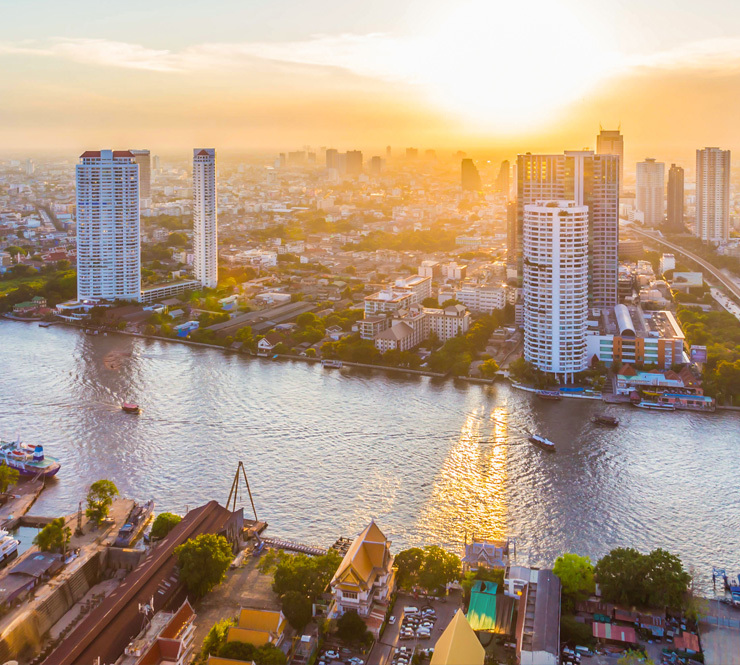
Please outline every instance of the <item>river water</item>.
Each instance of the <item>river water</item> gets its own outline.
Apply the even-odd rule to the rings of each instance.
[[[129,497],[156,500],[157,510],[183,511],[213,498],[225,504],[238,460],[245,463],[259,518],[270,522],[270,534],[328,546],[340,535],[352,536],[373,517],[393,542],[393,548],[436,543],[459,550],[465,537],[515,537],[518,562],[549,565],[560,552],[573,551],[597,558],[615,546],[633,546],[644,551],[660,546],[680,555],[704,591],[710,590],[712,565],[740,571],[740,484],[736,478],[740,451],[740,413],[655,413],[614,406],[606,408],[623,422],[618,429],[597,428],[589,420],[604,404],[577,400],[542,402],[503,383],[487,386],[358,369],[330,370],[304,363],[250,359],[218,350],[118,336],[86,336],[75,329],[0,321],[0,436],[41,443],[62,462],[62,470],[31,511],[48,515],[74,512],[92,480],[109,478]],[[559,452],[550,455],[527,443],[527,430],[540,432],[556,442]],[[144,408],[139,417],[122,413],[119,404],[128,398]]]

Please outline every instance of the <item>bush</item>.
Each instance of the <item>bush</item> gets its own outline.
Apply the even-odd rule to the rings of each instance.
[[[201,657],[204,661],[210,655],[217,655],[220,649],[226,642],[227,633],[230,627],[236,625],[236,620],[233,618],[228,618],[220,621],[213,625],[204,639],[201,648]]]
[[[156,517],[152,526],[150,534],[151,539],[158,540],[166,537],[169,533],[182,519],[180,516],[169,512],[163,512]]]

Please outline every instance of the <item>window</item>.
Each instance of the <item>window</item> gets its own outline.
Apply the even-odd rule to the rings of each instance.
[[[345,599],[357,599],[359,595],[355,592],[351,592],[342,590],[342,597]]]

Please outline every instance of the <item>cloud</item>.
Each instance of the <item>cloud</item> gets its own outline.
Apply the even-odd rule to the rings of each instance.
[[[627,59],[626,64],[633,67],[647,67],[666,70],[681,70],[731,73],[740,70],[740,38],[716,38],[687,43],[674,48],[650,54],[646,54]]]

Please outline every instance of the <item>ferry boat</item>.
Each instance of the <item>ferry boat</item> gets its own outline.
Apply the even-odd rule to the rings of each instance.
[[[327,359],[322,359],[321,363],[323,367],[328,368],[342,368],[343,364],[341,360]]]
[[[0,567],[4,566],[8,561],[17,556],[20,541],[11,536],[8,531],[4,529],[0,529]]]
[[[5,464],[19,471],[20,475],[33,477],[40,475],[46,478],[54,476],[59,470],[61,465],[55,457],[45,456],[43,446],[39,445],[34,446],[23,443],[19,439],[15,442],[7,442],[0,440],[0,464]]]
[[[529,441],[534,444],[548,451],[555,452],[555,444],[547,438],[534,434],[529,435]]]
[[[123,411],[127,413],[138,414],[140,413],[140,408],[137,404],[133,403],[124,402],[121,407]]]
[[[619,420],[615,417],[603,414],[597,414],[592,418],[592,422],[599,425],[603,425],[613,427],[617,427],[619,424]]]
[[[549,400],[553,400],[557,401],[562,399],[560,391],[556,390],[539,390],[535,393],[540,399]]]
[[[154,501],[151,500],[141,505],[135,503],[127,518],[126,522],[121,528],[114,542],[114,547],[129,547],[136,539],[152,515],[154,508]]]
[[[675,411],[676,407],[672,404],[667,404],[652,402],[648,402],[643,401],[639,402],[632,402],[633,406],[639,408],[648,410],[665,411]]]

